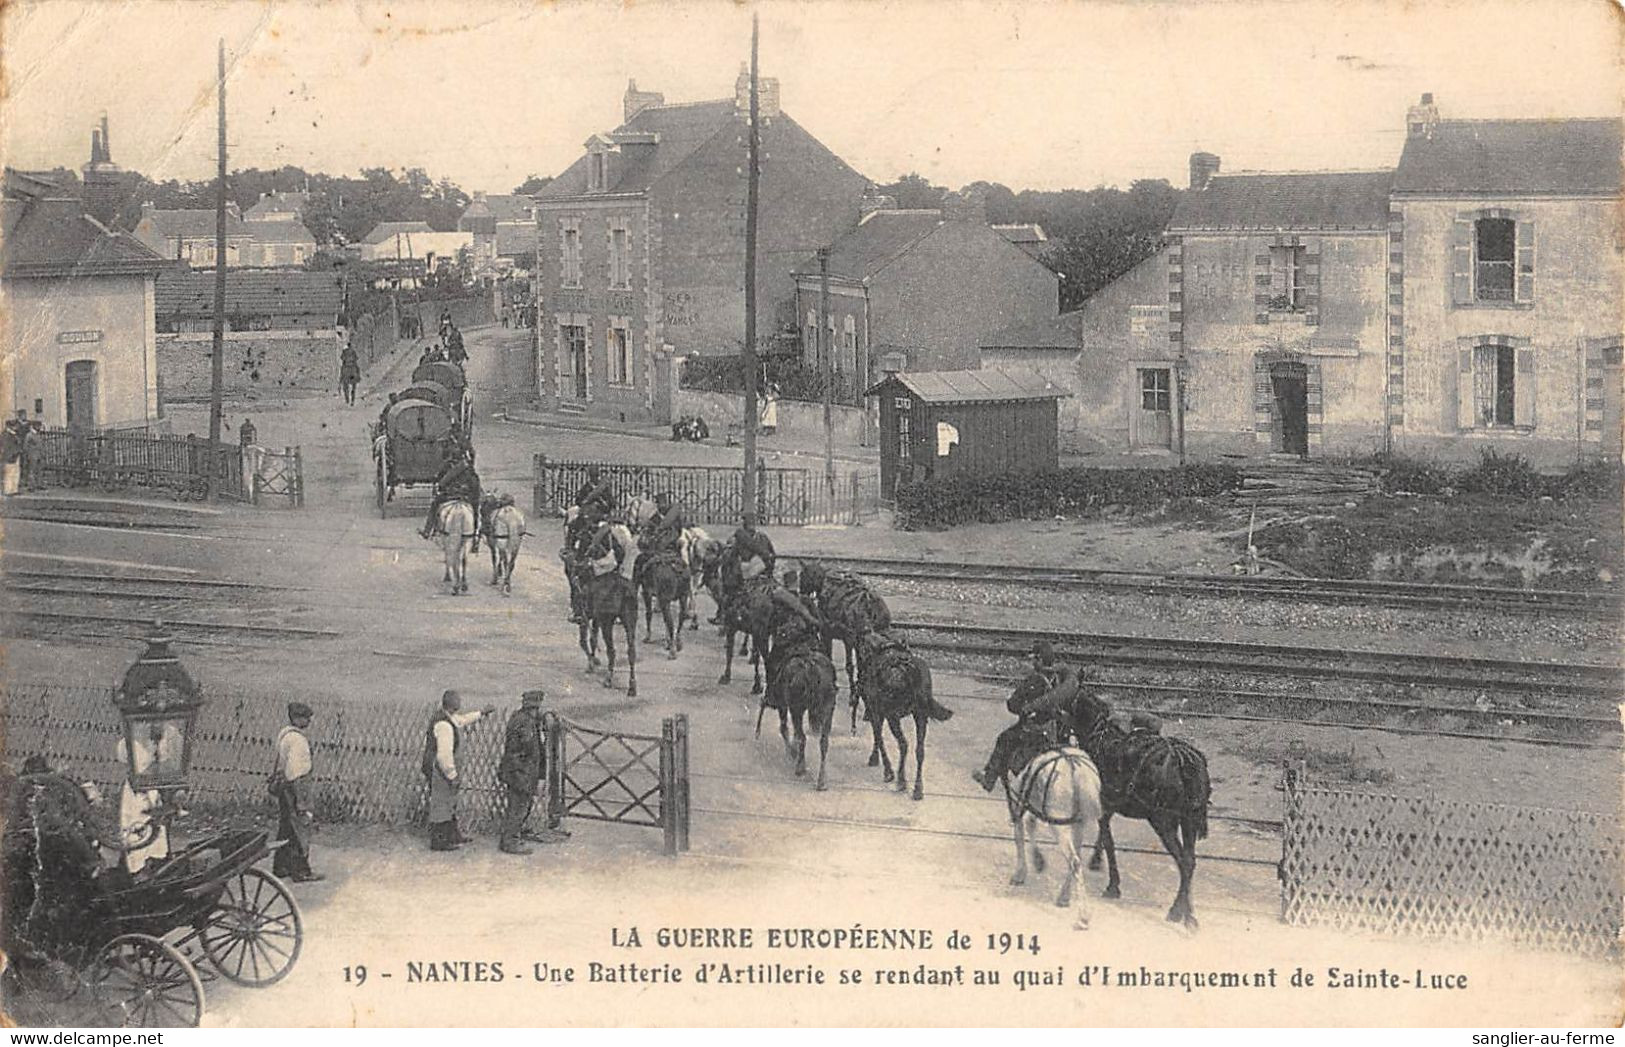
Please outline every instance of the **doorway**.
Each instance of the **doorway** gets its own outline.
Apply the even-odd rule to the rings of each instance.
[[[1172,421],[1171,404],[1172,396],[1171,369],[1164,367],[1142,367],[1137,369],[1139,398],[1133,430],[1135,446],[1167,449],[1172,447]]]
[[[1278,451],[1306,458],[1308,453],[1308,373],[1306,365],[1301,363],[1286,362],[1270,364],[1269,374],[1280,441]]]
[[[94,430],[97,425],[97,366],[94,360],[81,360],[68,363],[65,369],[65,391],[66,423],[69,430],[82,431]]]
[[[569,360],[573,377],[573,388],[575,399],[586,400],[588,391],[586,328],[580,325],[564,325],[563,330],[564,347]]]

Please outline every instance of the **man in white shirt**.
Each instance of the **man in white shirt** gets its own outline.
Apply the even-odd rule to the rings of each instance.
[[[270,791],[277,801],[279,810],[278,840],[282,842],[273,859],[273,872],[278,876],[300,883],[319,881],[323,876],[313,872],[309,863],[310,836],[314,819],[310,783],[313,762],[307,731],[314,715],[309,706],[301,702],[291,702],[288,706],[289,724],[282,728],[275,741],[275,760],[269,784]]]
[[[461,782],[458,759],[463,730],[494,710],[494,706],[471,712],[461,712],[461,700],[458,691],[448,690],[443,693],[440,707],[429,722],[421,768],[429,781],[429,834],[431,850],[448,851],[473,840],[459,831],[456,822],[456,801]]]

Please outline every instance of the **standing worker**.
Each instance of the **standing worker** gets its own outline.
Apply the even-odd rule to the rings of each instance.
[[[506,804],[502,821],[499,848],[504,853],[522,855],[533,853],[521,841],[551,842],[568,834],[552,837],[527,829],[526,824],[533,808],[537,790],[546,769],[546,754],[542,728],[541,706],[546,695],[542,689],[523,692],[520,709],[511,715],[506,726],[503,752],[496,775],[506,790]]]
[[[273,874],[299,883],[321,881],[325,876],[313,872],[309,862],[311,833],[314,821],[310,783],[313,762],[307,731],[313,719],[313,711],[304,702],[289,702],[287,709],[289,724],[282,728],[275,740],[275,761],[269,784],[270,791],[277,801],[279,812],[278,839],[281,843],[273,858]]]
[[[494,706],[471,712],[462,712],[460,693],[449,688],[443,694],[440,706],[429,723],[421,767],[429,782],[429,837],[431,851],[450,851],[473,840],[460,832],[456,822],[456,804],[461,782],[457,759],[463,731],[484,716],[494,711]]]

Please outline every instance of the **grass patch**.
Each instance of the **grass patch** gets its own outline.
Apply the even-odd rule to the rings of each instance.
[[[1305,774],[1318,781],[1377,787],[1389,786],[1396,779],[1394,773],[1376,762],[1383,759],[1381,752],[1373,747],[1362,748],[1352,741],[1347,748],[1319,748],[1295,739],[1257,738],[1242,743],[1230,751],[1260,765],[1281,768],[1289,764],[1302,764]]]

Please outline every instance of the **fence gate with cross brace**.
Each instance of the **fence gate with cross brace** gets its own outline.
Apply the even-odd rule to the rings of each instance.
[[[244,448],[245,472],[249,487],[249,500],[257,506],[276,498],[292,508],[302,508],[304,504],[304,489],[301,451],[299,447],[285,447],[280,453],[255,444]]]
[[[688,721],[686,715],[664,718],[660,736],[603,731],[571,722],[552,712],[543,716],[548,748],[548,824],[557,827],[565,816],[662,829],[666,855],[676,855],[689,849],[689,790]]]

